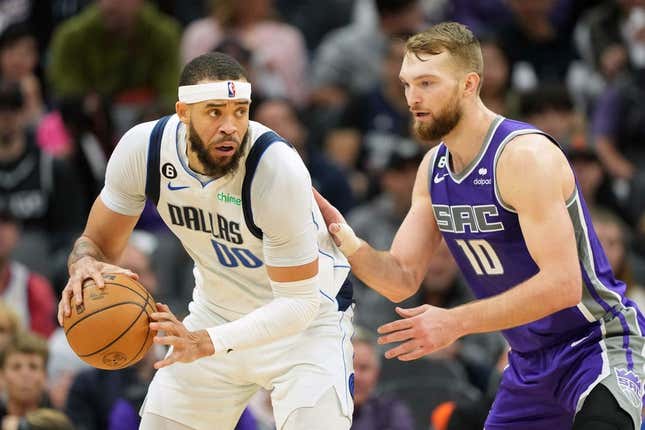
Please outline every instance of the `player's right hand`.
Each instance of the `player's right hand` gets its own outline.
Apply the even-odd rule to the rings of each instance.
[[[82,286],[84,282],[92,280],[99,288],[104,288],[104,282],[102,274],[111,273],[115,273],[124,274],[134,279],[138,279],[138,275],[130,270],[122,268],[118,266],[98,261],[92,257],[87,256],[78,260],[69,267],[70,277],[62,293],[61,299],[58,306],[58,323],[62,326],[64,317],[69,317],[71,313],[71,302],[73,298],[75,306],[82,304],[83,300],[82,291]]]

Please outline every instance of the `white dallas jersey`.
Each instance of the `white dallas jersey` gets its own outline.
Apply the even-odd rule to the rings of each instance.
[[[329,235],[311,189],[311,179],[297,152],[267,127],[252,121],[249,125],[245,152],[235,173],[216,179],[201,175],[189,169],[186,153],[185,125],[175,115],[137,125],[127,132],[116,147],[107,167],[106,183],[100,197],[109,209],[125,215],[139,215],[143,209],[146,196],[156,203],[160,216],[179,239],[195,263],[194,271],[196,282],[191,311],[208,310],[227,320],[237,319],[273,299],[265,264],[282,267],[303,265],[318,258],[321,300],[337,301],[339,309],[344,310],[351,301],[351,286],[346,280],[349,270],[349,264]]]

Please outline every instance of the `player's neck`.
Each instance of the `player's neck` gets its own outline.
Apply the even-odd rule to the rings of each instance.
[[[450,151],[452,164],[451,169],[454,173],[459,173],[476,158],[480,151],[491,125],[497,116],[497,114],[485,107],[479,100],[477,103],[464,109],[462,117],[458,125],[447,135],[443,139],[443,141]]]

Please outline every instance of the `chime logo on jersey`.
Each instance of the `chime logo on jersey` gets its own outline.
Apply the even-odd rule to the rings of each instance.
[[[479,205],[475,206],[465,205],[456,205],[452,206],[436,204],[432,205],[437,225],[441,231],[455,233],[465,233],[468,226],[470,233],[487,232],[503,231],[504,227],[502,223],[497,220],[499,214],[496,205]]]
[[[236,90],[234,82],[230,81],[228,81],[228,97],[231,98],[235,97],[236,95]]]

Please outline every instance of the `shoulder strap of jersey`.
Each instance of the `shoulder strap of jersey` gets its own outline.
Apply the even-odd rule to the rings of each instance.
[[[160,155],[163,132],[166,124],[171,116],[169,115],[159,119],[152,130],[149,141],[147,164],[145,195],[153,202],[156,207],[159,199],[160,181]]]
[[[251,202],[251,184],[261,158],[265,151],[274,143],[279,142],[283,142],[289,145],[283,138],[273,131],[267,131],[260,136],[252,146],[246,159],[245,166],[245,174],[242,187],[242,205],[245,222],[250,232],[260,240],[263,236],[262,230],[254,223]]]

